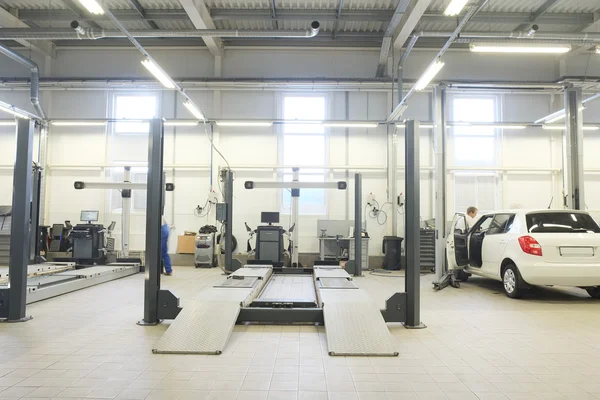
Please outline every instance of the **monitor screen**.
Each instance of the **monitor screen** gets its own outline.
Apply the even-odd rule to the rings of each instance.
[[[264,223],[279,223],[279,212],[261,212],[261,222]]]
[[[85,211],[81,211],[80,221],[90,222],[93,222],[98,221],[99,213],[99,211],[91,211],[87,210]]]

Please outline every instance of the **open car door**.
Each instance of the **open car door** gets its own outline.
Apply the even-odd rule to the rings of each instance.
[[[448,269],[451,270],[461,269],[468,265],[469,258],[467,245],[469,232],[468,230],[465,213],[456,213],[451,226],[451,230],[447,237],[446,250],[446,254],[448,262]]]

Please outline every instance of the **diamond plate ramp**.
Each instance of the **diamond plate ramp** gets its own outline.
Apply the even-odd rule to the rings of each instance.
[[[320,291],[324,303],[323,310],[328,349],[331,356],[398,356],[398,352],[394,343],[394,339],[390,332],[380,311],[364,291],[360,289],[345,290],[328,289]]]
[[[239,314],[240,308],[240,301],[203,301],[185,306],[158,342],[152,353],[181,354],[221,354],[228,341]]]

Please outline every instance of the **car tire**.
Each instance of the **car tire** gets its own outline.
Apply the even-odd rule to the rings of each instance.
[[[508,297],[514,299],[522,297],[524,292],[524,286],[525,286],[517,267],[513,264],[508,264],[504,269],[502,275],[502,282],[505,293]]]
[[[462,282],[466,282],[469,278],[472,275],[463,270],[458,270],[456,277]]]
[[[589,287],[591,288],[586,288],[586,290],[590,297],[597,299],[600,299],[600,287]]]

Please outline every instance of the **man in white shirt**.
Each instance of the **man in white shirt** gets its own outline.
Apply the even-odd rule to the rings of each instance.
[[[478,209],[476,207],[472,206],[467,209],[466,217],[467,229],[469,230],[477,223],[478,219],[479,218],[476,218],[478,213]]]

